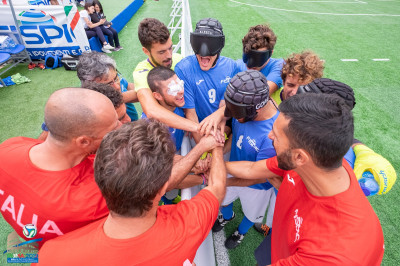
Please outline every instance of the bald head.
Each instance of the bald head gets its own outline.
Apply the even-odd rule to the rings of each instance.
[[[60,141],[67,141],[73,138],[84,135],[92,137],[96,137],[98,133],[111,125],[116,118],[116,113],[112,103],[106,96],[98,92],[90,90],[78,88],[65,88],[56,91],[51,95],[45,106],[45,123],[49,130],[49,136]]]

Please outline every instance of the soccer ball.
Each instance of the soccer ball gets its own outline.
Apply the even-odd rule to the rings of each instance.
[[[23,233],[27,238],[31,238],[35,237],[36,233],[37,233],[37,229],[35,225],[33,224],[26,224],[23,228]]]

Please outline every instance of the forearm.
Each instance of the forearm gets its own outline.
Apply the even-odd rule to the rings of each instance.
[[[231,149],[232,141],[232,136],[231,134],[226,142],[225,140],[224,149],[224,154],[230,153]]]
[[[226,169],[227,173],[233,176],[243,179],[258,179],[266,176],[263,173],[263,176],[256,176],[252,173],[252,169],[255,163],[256,162],[250,161],[236,161],[234,162],[226,162]]]
[[[275,83],[271,81],[267,81],[267,82],[269,86],[269,95],[271,95],[278,89],[279,89],[276,83]]]
[[[176,188],[179,189],[189,188],[194,186],[203,184],[203,179],[201,176],[197,175],[193,175],[189,174],[191,175],[187,175],[180,183],[176,185]]]
[[[226,185],[227,187],[230,186],[247,187],[252,185],[259,184],[267,182],[267,180],[266,178],[260,179],[244,179],[233,177],[231,178],[227,178]]]
[[[248,161],[226,162],[227,172],[233,176],[243,179],[254,179],[258,180],[265,179],[273,185],[278,190],[282,181],[282,177],[275,174],[268,169],[266,165],[266,160],[260,160],[256,162]]]
[[[93,23],[89,21],[88,20],[87,25],[89,28],[94,28],[99,26],[102,25],[101,22]]]
[[[132,90],[128,90],[128,91],[122,93],[124,103],[129,103],[138,102],[138,99],[136,91]]]
[[[197,126],[199,122],[198,119],[195,109],[186,109],[185,111],[185,115],[187,119],[197,124]],[[198,142],[199,144],[200,138],[201,140],[201,135],[196,131],[197,132],[192,132],[192,135],[197,145]]]
[[[167,190],[171,190],[178,187],[176,186],[181,183],[183,179],[187,176],[197,161],[200,157],[205,151],[203,147],[201,145],[197,145],[184,157],[176,155],[176,160],[174,157],[174,163],[169,181],[169,185],[167,189]]]
[[[226,192],[226,170],[225,165],[223,161],[223,151],[222,147],[217,147],[219,148],[215,148],[212,152],[212,160],[210,173],[208,181],[208,185],[205,189],[209,190],[215,195],[219,202],[221,204]]]
[[[175,114],[163,107],[155,100],[151,93],[149,89],[144,88],[139,90],[137,94],[139,100],[141,104],[142,108],[144,112],[148,118],[153,118],[164,123],[170,127],[184,130],[190,132],[196,132],[197,130],[198,124]]]

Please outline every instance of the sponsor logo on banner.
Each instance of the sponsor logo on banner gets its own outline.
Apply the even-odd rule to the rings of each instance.
[[[20,30],[28,52],[32,59],[44,59],[48,53],[60,56],[64,55],[78,55],[85,51],[89,51],[90,49],[86,34],[82,24],[79,20],[80,16],[75,6],[51,6],[45,5],[19,6],[15,6],[15,9]],[[0,35],[3,30],[11,29],[13,21],[11,16],[11,21],[7,21],[7,26],[4,25],[4,20],[0,18]],[[0,16],[8,15],[9,10],[0,6]],[[41,1],[34,1],[38,3]]]
[[[50,1],[51,0],[29,0],[28,3],[30,5],[49,5],[51,4]]]
[[[27,11],[23,11],[18,15],[19,17],[19,21],[20,21],[22,25],[30,25],[34,24],[38,25],[42,24],[49,25],[54,25],[54,22],[56,22],[56,17],[52,16],[44,11],[32,9],[31,9]]]

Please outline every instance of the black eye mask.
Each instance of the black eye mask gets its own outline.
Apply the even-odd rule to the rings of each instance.
[[[260,67],[264,65],[272,55],[272,50],[259,51],[257,50],[251,50],[251,51],[247,53],[243,53],[243,60],[249,69],[250,68]]]

